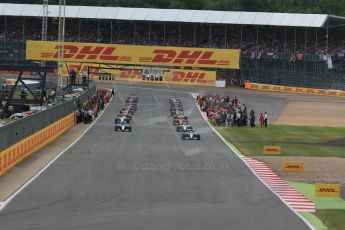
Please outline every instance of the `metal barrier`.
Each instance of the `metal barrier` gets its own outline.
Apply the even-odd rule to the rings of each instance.
[[[21,119],[17,121],[11,123],[0,128],[0,152],[27,137],[42,129],[66,116],[71,113],[75,111],[77,107],[78,101],[82,104],[90,97],[95,94],[96,90],[96,85],[91,85],[83,94],[76,98],[70,100],[49,108],[43,111]]]

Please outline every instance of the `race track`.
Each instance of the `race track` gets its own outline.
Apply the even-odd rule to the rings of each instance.
[[[255,177],[245,165],[220,139],[208,126],[202,117],[189,94],[161,90],[129,87],[123,86],[117,88],[116,96],[102,116],[85,135],[42,174],[12,200],[0,213],[0,230],[15,229],[121,229],[156,230],[169,229],[173,230],[246,229],[278,230],[283,229],[309,229],[305,223],[286,206]],[[180,97],[191,123],[201,134],[201,141],[181,141],[181,137],[174,129],[169,113],[168,99],[174,95]],[[139,98],[138,109],[132,122],[132,133],[122,133],[114,132],[114,119],[124,104],[123,99],[130,93],[135,93]]]

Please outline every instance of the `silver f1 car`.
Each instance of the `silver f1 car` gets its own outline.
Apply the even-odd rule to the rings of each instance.
[[[184,140],[200,140],[201,138],[200,134],[196,134],[194,130],[190,130],[189,132],[183,133],[181,137],[183,141]]]
[[[115,127],[115,131],[127,132],[131,132],[132,130],[130,125],[123,123],[119,124],[116,124]]]
[[[130,119],[128,117],[124,116],[119,116],[115,118],[115,123],[118,124],[123,124],[121,123],[126,124],[130,124]]]
[[[182,125],[180,125],[176,127],[177,132],[188,132],[192,130],[194,130],[192,126],[184,124]]]

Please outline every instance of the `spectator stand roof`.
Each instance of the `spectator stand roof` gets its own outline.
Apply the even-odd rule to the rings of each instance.
[[[83,6],[66,6],[66,18],[97,19],[129,20],[138,21],[182,22],[197,23],[229,24],[248,25],[290,26],[288,27],[313,27],[318,28],[333,24],[345,24],[345,17],[336,16],[324,14],[309,14],[287,13],[244,12],[226,11],[191,10],[169,9],[135,8],[113,7]],[[38,17],[42,17],[42,5],[24,4],[14,4],[0,3],[0,16],[11,16]],[[48,5],[49,17],[58,17],[58,5]]]

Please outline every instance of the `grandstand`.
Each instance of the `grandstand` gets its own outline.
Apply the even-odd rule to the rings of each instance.
[[[344,60],[345,56],[344,31],[345,18],[331,15],[321,14],[264,13],[191,10],[155,9],[109,7],[67,6],[66,11],[66,30],[65,41],[76,42],[89,42],[160,46],[168,46],[241,49],[241,70],[217,70],[218,78],[232,78],[238,80],[249,80],[254,82],[263,83],[321,88],[345,89],[345,82],[344,77],[345,67]],[[7,63],[21,63],[25,61],[25,40],[41,40],[41,26],[42,6],[36,5],[1,3],[0,8],[0,60]],[[48,40],[57,40],[57,24],[58,6],[49,5]]]

